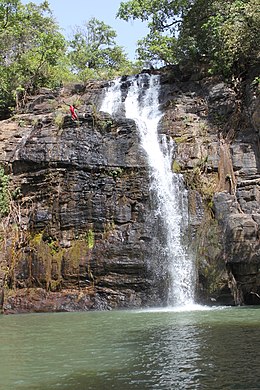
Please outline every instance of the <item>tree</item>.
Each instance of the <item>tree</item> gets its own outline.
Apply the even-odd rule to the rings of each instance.
[[[147,38],[139,42],[138,52],[142,59],[146,58],[156,60],[162,60],[165,64],[180,61],[195,60],[199,61],[204,59],[210,64],[212,72],[219,72],[227,76],[241,73],[250,65],[259,62],[260,30],[259,0],[172,0],[131,0],[120,4],[117,16],[125,20],[136,19],[147,21],[150,32]]]
[[[26,5],[22,5],[20,0],[0,0],[0,50],[1,54],[0,61],[0,108],[2,115],[7,114],[14,105],[24,99],[27,93],[33,91],[41,86],[53,86],[61,81],[60,76],[62,68],[66,73],[66,62],[65,58],[66,48],[66,42],[51,14],[48,2],[44,1],[38,6],[32,3]]]
[[[137,52],[139,61],[152,63],[156,63],[171,64],[176,62],[176,51],[177,39],[174,37],[164,36],[157,31],[153,31],[155,32],[150,33],[143,39],[138,41]]]
[[[77,27],[72,39],[70,42],[70,51],[69,55],[73,71],[77,73],[83,80],[87,75],[91,74],[96,77],[100,72],[113,69],[114,71],[118,71],[123,67],[127,66],[131,63],[127,59],[126,55],[121,47],[117,45],[115,40],[116,36],[116,32],[109,26],[93,17],[82,27]]]
[[[189,0],[177,0],[173,1],[165,0],[133,0],[126,2],[122,2],[116,16],[126,21],[138,19],[147,22],[150,31],[146,38],[138,42],[137,52],[140,60],[145,61],[147,60],[156,63],[157,61],[169,64],[177,62],[177,37],[180,26],[182,22],[182,18],[186,11],[189,4]]]
[[[238,75],[247,70],[249,66],[253,65],[259,61],[260,33],[260,17],[259,4],[258,0],[235,0],[231,1],[221,0],[215,1],[197,0],[184,18],[180,32],[179,45],[181,56],[187,56],[200,58],[204,57],[211,66],[210,71],[213,73],[219,72],[226,76],[233,74]]]

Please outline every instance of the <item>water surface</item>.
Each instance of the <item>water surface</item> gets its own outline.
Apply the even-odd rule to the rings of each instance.
[[[74,313],[37,314],[0,316],[0,390],[45,390],[60,389],[64,390],[107,389],[126,390],[130,389],[219,390],[260,390],[260,308],[246,308],[225,308],[184,311],[172,310],[123,311]]]

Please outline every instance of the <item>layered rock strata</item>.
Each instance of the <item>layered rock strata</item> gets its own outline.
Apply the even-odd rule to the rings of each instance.
[[[139,136],[134,122],[120,115],[115,118],[99,111],[106,83],[97,82],[86,85],[71,85],[56,91],[42,90],[28,101],[24,111],[1,123],[0,161],[5,170],[4,175],[9,178],[8,189],[8,212],[2,215],[0,269],[0,304],[4,312],[61,311],[139,307],[165,304],[167,277],[159,259],[152,263],[157,243],[154,233],[156,221],[152,218],[148,169],[144,153],[139,144]],[[176,148],[173,170],[183,174],[189,191],[190,225],[189,240],[198,268],[197,298],[200,302],[224,304],[260,304],[260,267],[259,228],[260,221],[259,158],[259,108],[256,88],[248,81],[245,94],[238,98],[238,92],[220,80],[207,78],[199,74],[190,75],[174,67],[161,70],[161,108],[164,113],[158,130],[175,140]],[[64,103],[77,105],[79,121],[74,123],[68,114],[68,107]]]

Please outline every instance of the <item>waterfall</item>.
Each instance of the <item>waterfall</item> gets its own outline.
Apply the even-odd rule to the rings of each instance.
[[[162,221],[164,234],[163,260],[159,259],[166,262],[169,282],[168,295],[168,306],[182,306],[192,304],[194,299],[194,265],[183,241],[183,235],[188,225],[188,208],[187,193],[185,189],[182,176],[172,172],[172,165],[174,153],[174,142],[164,135],[158,135],[158,124],[163,115],[159,108],[160,78],[155,75],[142,74],[127,78],[128,88],[126,97],[122,98],[121,85],[120,79],[115,80],[108,89],[100,110],[115,116],[120,108],[124,109],[126,118],[134,119],[140,133],[141,147],[145,150],[150,171],[150,192],[156,196],[156,208],[154,217]]]

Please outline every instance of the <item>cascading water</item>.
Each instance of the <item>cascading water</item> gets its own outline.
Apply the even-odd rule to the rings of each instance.
[[[118,114],[120,108],[124,108],[126,118],[134,119],[140,132],[141,146],[145,150],[150,170],[151,184],[151,192],[156,195],[156,207],[155,214],[163,222],[165,235],[164,239],[165,243],[163,260],[167,263],[169,278],[168,306],[182,306],[192,304],[194,299],[194,265],[192,259],[188,254],[182,238],[183,234],[188,224],[188,216],[187,193],[184,186],[182,176],[172,172],[172,165],[174,149],[174,144],[172,140],[167,140],[166,135],[158,136],[158,124],[163,114],[159,109],[159,97],[160,83],[159,76],[145,74],[141,74],[137,76],[130,77],[126,80],[129,86],[124,103],[121,94],[121,84],[120,79],[115,80],[108,89],[101,107],[101,111],[107,112],[113,115]]]

